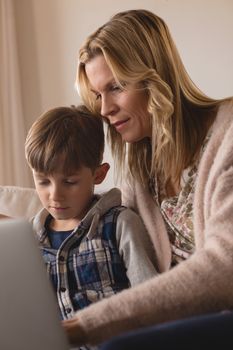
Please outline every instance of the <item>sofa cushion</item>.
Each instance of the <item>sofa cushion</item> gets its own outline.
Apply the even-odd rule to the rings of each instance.
[[[16,218],[22,218],[29,219],[33,216],[40,210],[42,206],[40,201],[34,188],[26,188],[15,186],[0,186],[0,214],[11,217]]]

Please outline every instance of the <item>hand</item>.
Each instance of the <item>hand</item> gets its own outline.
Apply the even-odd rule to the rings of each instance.
[[[85,343],[84,334],[83,330],[81,329],[79,325],[78,318],[76,317],[73,318],[68,320],[64,320],[62,321],[62,325],[64,329],[69,342],[70,342],[71,345],[74,345],[79,346],[84,344]]]
[[[1,214],[0,215],[0,219],[10,219],[11,217]]]

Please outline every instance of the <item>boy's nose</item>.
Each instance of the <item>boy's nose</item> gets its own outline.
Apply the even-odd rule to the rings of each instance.
[[[55,201],[58,201],[63,199],[64,197],[62,189],[58,186],[54,186],[51,188],[50,195],[51,199]]]

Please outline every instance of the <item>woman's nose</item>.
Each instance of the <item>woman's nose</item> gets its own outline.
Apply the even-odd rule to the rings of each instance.
[[[102,96],[101,103],[101,115],[109,119],[109,117],[115,114],[116,110],[116,106],[111,98],[109,97]]]

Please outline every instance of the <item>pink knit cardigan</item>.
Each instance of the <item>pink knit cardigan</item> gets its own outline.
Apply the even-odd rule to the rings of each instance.
[[[139,183],[131,182],[124,194],[123,199],[124,203],[140,213],[153,243],[158,264],[161,274],[137,286],[90,306],[76,314],[78,327],[76,332],[80,343],[97,344],[119,333],[140,327],[208,312],[217,311],[233,307],[233,99],[220,106],[213,128],[213,132],[199,166],[194,202],[194,229],[196,249],[191,257],[169,271],[169,266],[171,257],[169,241],[161,215],[150,194]]]

